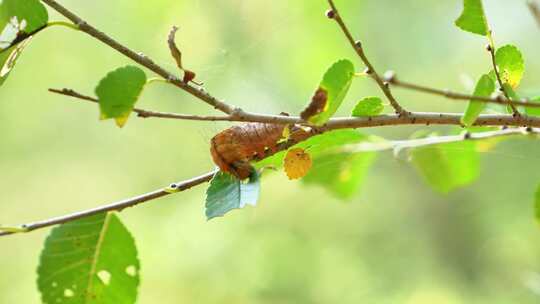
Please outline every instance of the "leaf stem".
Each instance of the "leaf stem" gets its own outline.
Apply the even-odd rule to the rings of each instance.
[[[60,21],[53,21],[48,23],[47,24],[47,28],[56,26],[60,26],[68,28],[74,30],[78,31],[80,30],[77,25],[74,24],[70,22]]]

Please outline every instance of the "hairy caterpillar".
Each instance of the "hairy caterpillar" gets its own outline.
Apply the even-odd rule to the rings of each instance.
[[[254,170],[249,162],[263,159],[276,153],[281,150],[279,143],[285,140],[291,143],[295,143],[310,137],[310,132],[297,127],[290,127],[276,124],[258,123],[245,123],[245,124],[234,126],[219,133],[212,138],[210,151],[215,164],[223,171],[231,174],[240,179],[247,179]],[[290,134],[288,138],[284,137],[285,128],[290,128]]]

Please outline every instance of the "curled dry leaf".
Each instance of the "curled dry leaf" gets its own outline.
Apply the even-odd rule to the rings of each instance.
[[[176,32],[178,31],[178,27],[174,26],[173,26],[169,34],[168,39],[168,45],[172,56],[176,62],[177,65],[179,69],[180,69],[184,72],[183,81],[184,83],[193,82],[197,84],[198,85],[202,85],[199,83],[194,82],[196,75],[193,71],[185,69],[183,66],[182,59],[182,54],[175,42]]]

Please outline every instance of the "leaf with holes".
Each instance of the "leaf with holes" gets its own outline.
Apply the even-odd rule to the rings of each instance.
[[[321,83],[316,91],[324,91],[326,94],[326,102],[323,111],[309,119],[310,122],[316,125],[321,125],[325,123],[333,116],[340,106],[347,94],[351,85],[353,77],[355,72],[353,63],[348,60],[340,60],[330,67],[325,74]]]
[[[309,171],[312,166],[312,161],[309,153],[307,153],[304,149],[300,148],[295,148],[289,150],[286,155],[284,161],[284,168],[287,175],[291,180],[295,179],[299,179],[305,176]]]
[[[378,97],[368,97],[361,100],[356,106],[353,110],[352,116],[357,117],[375,116],[380,114],[384,110],[384,106],[382,100]]]
[[[496,62],[499,69],[499,72],[503,82],[508,84],[514,89],[519,86],[524,73],[525,66],[523,57],[521,53],[517,47],[512,45],[507,45],[500,48],[496,51]]]
[[[472,126],[482,112],[486,108],[486,104],[487,103],[475,100],[470,100],[469,104],[461,121],[465,126]],[[477,83],[476,87],[473,94],[474,96],[483,97],[489,97],[495,90],[495,82],[490,76],[486,74],[481,77]]]
[[[46,26],[48,19],[48,15],[47,11],[43,5],[39,0],[27,0],[23,1],[17,0],[4,0],[0,2],[0,86],[4,83],[15,64],[17,59],[27,43],[29,42],[32,33]]]
[[[134,239],[126,228],[115,214],[109,213],[92,216],[62,225],[54,229],[47,238],[42,252],[38,269],[38,287],[41,293],[43,303],[60,303],[75,304],[84,303],[127,304],[135,303],[139,284],[139,264]]]
[[[476,180],[479,174],[480,166],[480,159],[475,142],[471,141],[461,141],[463,142],[450,143],[411,149],[410,152],[411,159],[413,164],[428,183],[437,191],[443,193],[447,193],[458,188],[469,184]]]
[[[465,31],[484,36],[487,36],[489,33],[489,26],[485,14],[483,6],[482,0],[464,0],[464,8],[461,15],[455,22],[456,26]]]
[[[208,220],[217,217],[223,216],[230,211],[236,209],[241,209],[248,205],[256,206],[260,193],[260,174],[257,172],[252,173],[248,181],[241,181],[235,177],[227,173],[220,171],[214,176],[206,193],[206,215]]]
[[[102,120],[111,118],[115,119],[116,123],[119,127],[123,127],[127,121],[139,97],[142,92],[147,80],[145,73],[140,68],[132,66],[127,66],[115,70],[111,72],[104,78],[99,83],[95,90],[98,97]]]

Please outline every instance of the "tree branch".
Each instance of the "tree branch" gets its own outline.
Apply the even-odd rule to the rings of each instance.
[[[0,237],[20,233],[27,233],[36,230],[69,222],[105,212],[119,211],[172,194],[184,191],[201,184],[210,181],[217,171],[213,171],[188,180],[173,184],[167,187],[132,198],[95,208],[41,221],[10,227],[4,226],[0,226]],[[450,136],[430,137],[421,139],[389,141],[378,143],[363,143],[355,145],[351,145],[343,147],[343,151],[355,153],[392,150],[396,154],[404,149],[421,147],[468,140],[479,140],[516,135],[526,135],[531,134],[540,135],[540,129],[536,128],[513,128],[477,133],[465,133],[461,135]]]
[[[277,124],[297,124],[309,126],[316,129],[317,133],[325,132],[338,129],[351,128],[363,128],[384,126],[407,125],[454,125],[461,126],[461,114],[441,113],[433,113],[411,112],[406,116],[398,115],[382,115],[370,117],[350,117],[332,118],[323,127],[315,127],[308,124],[300,117],[292,116],[270,115],[246,112],[239,110],[227,116],[203,116],[168,113],[150,111],[137,108],[133,110],[141,117],[154,117],[185,120],[216,121],[245,122],[253,122]],[[511,115],[481,115],[475,123],[478,126],[515,126],[540,127],[540,118],[536,117],[526,117],[518,118]],[[50,91],[56,93],[95,103],[97,99],[87,96],[81,94],[69,89],[58,90],[56,89],[50,89]]]
[[[208,93],[203,88],[193,86],[189,83],[183,81],[160,66],[147,56],[136,52],[123,45],[104,33],[98,30],[94,27],[66,8],[61,5],[55,0],[40,0],[78,26],[79,30],[93,37],[121,53],[134,61],[159,75],[171,83],[217,109],[227,114],[232,113],[235,109],[234,107],[214,97]]]
[[[525,101],[517,101],[509,100],[502,96],[498,96],[493,98],[491,97],[475,96],[451,91],[447,90],[441,90],[420,85],[409,83],[401,80],[392,73],[388,73],[385,77],[385,81],[394,86],[417,91],[430,94],[442,96],[450,99],[468,101],[473,100],[488,103],[498,104],[502,105],[506,105],[511,104],[517,106],[521,106],[533,108],[540,108],[540,103],[532,103]]]
[[[39,229],[69,222],[101,213],[113,211],[121,211],[127,208],[131,207],[160,198],[171,194],[184,191],[196,186],[210,181],[217,171],[213,171],[203,175],[184,181],[173,184],[168,187],[157,190],[135,197],[99,207],[62,216],[41,221],[21,225],[13,227],[6,227],[0,226],[0,237],[18,233],[24,233],[33,231]]]
[[[395,155],[404,149],[416,148],[442,144],[448,143],[459,142],[469,140],[482,140],[494,138],[521,135],[540,135],[540,128],[506,128],[500,130],[475,133],[464,132],[460,135],[440,136],[429,137],[417,139],[374,142],[363,143],[342,147],[343,151],[355,153],[356,152],[377,152],[389,150],[393,151]]]
[[[540,25],[540,7],[537,3],[532,0],[529,0],[527,3],[531,12],[533,15],[538,24],[539,27]]]
[[[73,13],[53,0],[40,0],[76,24],[78,29],[102,42],[161,76],[169,82],[227,114],[227,116],[199,116],[149,111],[141,109],[133,109],[141,117],[154,117],[175,119],[254,122],[282,124],[307,124],[301,118],[295,117],[249,113],[233,107],[210,95],[201,88],[192,86],[188,81],[182,81],[148,58],[126,47],[90,25]],[[328,14],[331,18],[335,19],[358,55],[367,67],[367,73],[373,77],[390,102],[396,112],[392,115],[381,115],[372,117],[334,118],[321,127],[312,126],[311,136],[333,130],[342,129],[400,125],[461,125],[461,114],[407,112],[401,107],[392,94],[387,83],[385,83],[367,58],[360,43],[355,41],[332,0],[327,0],[332,9]],[[174,193],[183,191],[211,180],[216,171],[205,174],[146,194],[107,205],[59,217],[13,227],[0,226],[0,236],[8,235],[21,232],[28,232],[39,229],[65,223],[104,212],[118,211]],[[508,115],[481,115],[474,124],[478,126],[526,126],[525,132],[538,134],[540,126],[540,117],[520,117]],[[400,147],[415,147],[453,141],[469,139],[479,139],[525,133],[522,129],[508,129],[489,133],[465,135],[461,136],[433,138],[413,141],[394,141],[387,147],[393,149]],[[464,94],[444,92],[424,87],[400,83],[406,87],[455,99],[472,99]],[[73,97],[95,103],[99,101],[95,98],[83,95],[71,90],[65,89],[61,90],[51,89],[52,92]],[[502,103],[500,99],[482,99],[486,102]],[[511,99],[507,96],[503,103],[508,104]],[[284,143],[283,150],[288,146]],[[519,102],[512,102],[513,106]]]
[[[372,76],[382,91],[389,101],[392,106],[395,110],[397,114],[402,115],[407,115],[408,113],[397,101],[393,95],[389,88],[384,82],[372,64],[367,57],[365,53],[361,42],[354,39],[351,33],[346,24],[342,18],[333,0],[327,0],[332,10],[326,13],[328,17],[335,20],[338,24],[349,42],[357,54],[366,66],[367,68],[366,73]]]

